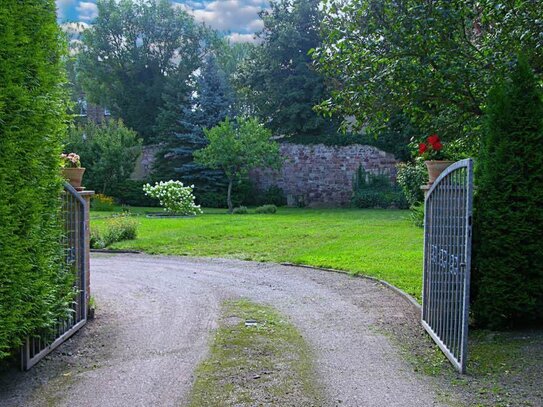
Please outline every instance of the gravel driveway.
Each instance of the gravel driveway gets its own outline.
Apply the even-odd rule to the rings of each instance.
[[[354,278],[344,274],[264,263],[245,262],[234,260],[128,255],[93,254],[91,265],[92,292],[97,304],[97,318],[91,322],[76,336],[28,373],[13,372],[8,378],[0,378],[0,406],[183,406],[192,382],[192,373],[198,362],[205,357],[211,332],[216,325],[221,301],[242,297],[274,307],[291,319],[313,350],[317,375],[331,406],[433,406],[442,405],[431,379],[417,373],[403,360],[398,351],[376,327],[387,322],[409,329],[418,329],[418,312],[406,300],[379,284],[363,278]]]

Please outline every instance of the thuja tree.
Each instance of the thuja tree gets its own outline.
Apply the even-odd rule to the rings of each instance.
[[[62,61],[65,48],[56,21],[55,0],[4,0],[0,9],[0,358],[7,356],[9,350],[19,345],[24,337],[52,324],[55,318],[67,308],[67,299],[71,289],[68,273],[63,269],[61,260],[59,216],[60,194],[62,186],[59,170],[62,135],[65,129],[66,98],[63,90],[64,80]]]
[[[488,103],[486,123],[477,173],[477,194],[476,198],[474,279],[475,285],[474,312],[477,323],[494,328],[501,328],[529,324],[541,324],[543,320],[543,246],[540,239],[543,226],[543,110],[542,93],[528,64],[522,58],[518,63],[509,80],[502,83],[493,90]]]

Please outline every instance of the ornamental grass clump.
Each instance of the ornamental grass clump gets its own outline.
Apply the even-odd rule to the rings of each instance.
[[[165,182],[164,181],[158,182],[153,186],[149,184],[143,185],[143,190],[147,196],[157,199],[165,211],[169,213],[186,216],[193,215],[197,215],[202,213],[200,205],[195,205],[195,198],[193,194],[193,190],[194,186],[184,186],[182,182],[170,180]]]

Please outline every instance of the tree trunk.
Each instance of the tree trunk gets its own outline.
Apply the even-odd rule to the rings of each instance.
[[[233,181],[231,180],[229,180],[227,195],[227,198],[228,212],[231,213],[233,212],[233,206],[232,199],[231,194],[232,196],[232,191]]]

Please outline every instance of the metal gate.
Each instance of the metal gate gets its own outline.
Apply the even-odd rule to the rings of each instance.
[[[425,225],[422,324],[447,357],[461,373],[465,373],[467,353],[471,254],[471,233],[473,186],[473,163],[471,158],[453,163],[439,176],[430,188],[425,199]]]
[[[87,262],[86,243],[86,229],[87,221],[86,202],[71,185],[65,183],[64,188],[62,210],[64,225],[64,231],[62,243],[66,265],[74,274],[74,296],[71,306],[71,313],[67,318],[59,320],[55,326],[39,335],[27,338],[22,350],[22,369],[28,370],[54,349],[71,336],[86,323],[87,316],[86,297],[86,286],[85,282]]]

